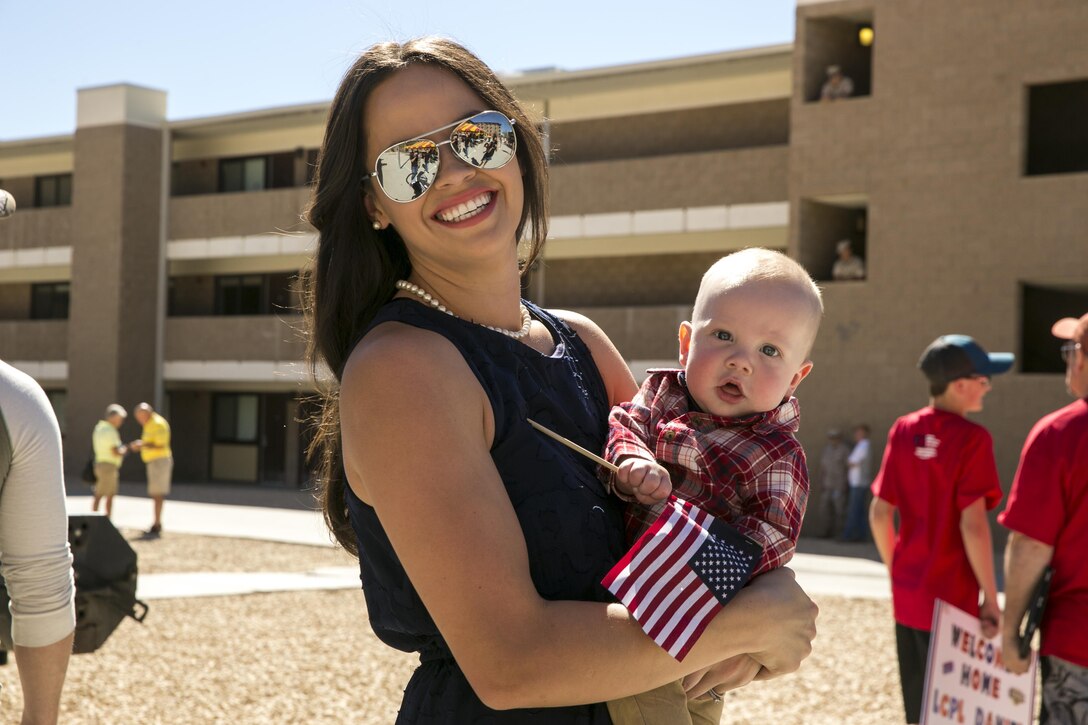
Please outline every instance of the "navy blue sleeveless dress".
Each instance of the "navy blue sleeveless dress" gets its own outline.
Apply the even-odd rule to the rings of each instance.
[[[552,355],[545,355],[516,340],[405,298],[393,300],[380,310],[370,328],[390,320],[437,332],[456,346],[488,396],[494,412],[495,436],[491,454],[524,531],[533,582],[542,597],[549,600],[615,601],[599,582],[625,551],[621,502],[608,495],[594,474],[596,465],[534,430],[525,420],[531,418],[592,451],[602,450],[607,430],[608,402],[602,379],[585,345],[565,322],[527,302],[533,316],[548,327],[556,344]],[[611,722],[605,704],[503,711],[491,710],[476,696],[402,567],[374,511],[347,489],[346,502],[359,547],[362,585],[373,631],[385,643],[400,650],[419,652],[421,662],[407,686],[396,723],[545,723],[555,725]]]

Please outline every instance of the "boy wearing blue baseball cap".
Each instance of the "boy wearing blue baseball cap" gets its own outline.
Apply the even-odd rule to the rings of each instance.
[[[871,487],[874,497],[870,510],[870,523],[877,548],[890,573],[902,691],[907,723],[919,722],[934,603],[939,598],[980,619],[983,636],[996,636],[1000,620],[991,535],[986,511],[997,506],[1002,497],[990,434],[984,427],[966,419],[967,414],[981,411],[993,377],[1009,370],[1015,357],[1010,353],[987,353],[973,338],[963,335],[944,335],[929,345],[917,364],[929,381],[931,399],[926,407],[899,418],[889,432],[881,468]],[[899,516],[898,531],[893,520],[897,511]]]

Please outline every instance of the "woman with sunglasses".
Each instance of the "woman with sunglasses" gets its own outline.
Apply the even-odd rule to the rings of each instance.
[[[608,409],[635,393],[634,379],[608,338],[590,321],[576,314],[547,312],[520,298],[518,240],[524,240],[523,270],[539,255],[546,233],[547,168],[539,134],[506,88],[478,58],[450,40],[422,39],[373,46],[348,70],[331,107],[308,219],[320,233],[306,301],[311,325],[310,360],[328,366],[338,382],[326,397],[316,447],[323,455],[322,496],[327,522],[340,543],[359,556],[369,619],[379,639],[400,650],[420,652],[421,664],[407,685],[398,722],[608,723],[605,700],[646,690],[687,675],[694,696],[795,670],[810,650],[816,609],[786,571],[760,577],[719,614],[681,664],[657,647],[599,583],[624,551],[621,507],[595,477],[594,466],[531,429],[529,417],[594,451],[603,446]],[[411,175],[412,154],[428,161],[428,174]]]

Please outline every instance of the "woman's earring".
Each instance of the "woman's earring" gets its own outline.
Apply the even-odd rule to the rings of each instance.
[[[378,231],[382,230],[382,225],[379,221],[375,220],[374,222],[373,220],[372,226],[375,231]]]

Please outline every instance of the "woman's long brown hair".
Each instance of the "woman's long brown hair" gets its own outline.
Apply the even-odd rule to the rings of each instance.
[[[332,102],[318,162],[312,199],[303,217],[318,230],[317,249],[305,279],[303,295],[307,334],[307,359],[319,390],[320,406],[314,437],[307,453],[317,464],[317,493],[327,525],[338,542],[351,553],[358,554],[344,499],[346,481],[341,450],[339,410],[339,385],[347,359],[381,306],[393,298],[395,280],[408,277],[412,269],[403,241],[393,227],[375,231],[363,205],[367,172],[365,103],[372,90],[394,72],[414,63],[426,63],[452,71],[481,97],[486,108],[502,112],[514,120],[518,143],[517,153],[525,189],[525,203],[514,242],[525,238],[529,251],[522,268],[527,270],[540,253],[547,234],[547,165],[540,134],[510,92],[480,59],[457,43],[444,38],[426,37],[402,43],[386,42],[367,49],[345,75]],[[352,401],[352,405],[365,405],[367,401]]]

